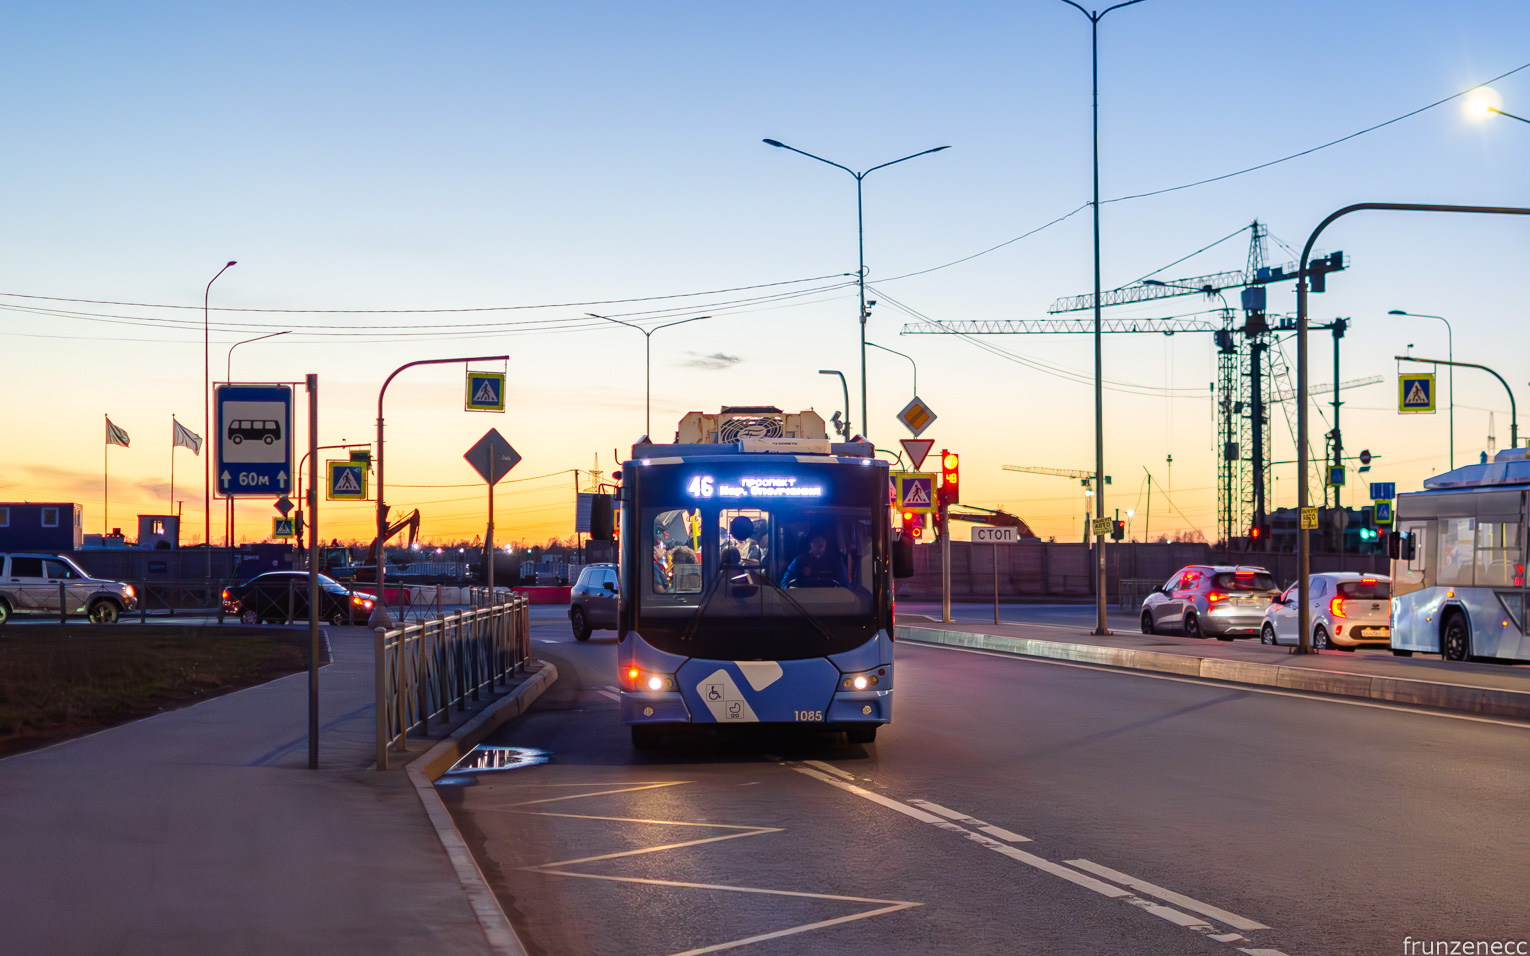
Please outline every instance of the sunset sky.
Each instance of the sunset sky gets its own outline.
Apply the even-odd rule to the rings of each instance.
[[[638,332],[586,317],[592,311],[648,326],[699,314],[714,317],[653,335],[654,437],[668,436],[684,412],[755,403],[831,415],[843,402],[828,367],[846,372],[859,431],[855,183],[846,173],[760,142],[767,136],[860,170],[938,145],[951,149],[872,173],[865,181],[866,257],[875,300],[868,337],[917,360],[919,392],[940,417],[925,437],[963,454],[964,501],[1017,512],[1041,535],[1076,540],[1084,501],[1076,481],[1003,472],[1002,464],[1093,469],[1092,351],[1087,336],[988,336],[1005,357],[951,336],[899,335],[919,315],[941,320],[1043,318],[1052,300],[1091,289],[1089,22],[1059,0],[930,3],[146,3],[15,3],[0,8],[5,140],[0,228],[0,350],[5,362],[0,499],[82,502],[87,533],[103,531],[103,415],[132,435],[130,448],[109,448],[111,527],[170,509],[171,415],[203,435],[203,288],[228,259],[239,261],[211,286],[211,378],[221,381],[234,342],[285,331],[232,353],[234,381],[320,381],[320,443],[371,442],[382,380],[411,359],[506,354],[508,413],[465,413],[461,365],[406,371],[387,392],[389,504],[422,511],[427,540],[482,534],[485,490],[461,455],[492,426],[524,456],[497,499],[498,540],[540,541],[572,533],[574,469],[607,471],[643,431],[644,345]],[[1530,117],[1530,5],[1506,1],[1362,3],[1151,0],[1109,14],[1099,28],[1104,287],[1244,268],[1250,220],[1269,225],[1271,263],[1289,263],[1324,214],[1360,200],[1530,206],[1530,123],[1469,115],[1458,98],[1309,155],[1194,188],[1110,201],[1235,173],[1369,129],[1496,78],[1504,110]],[[1311,304],[1314,321],[1351,317],[1340,378],[1385,378],[1345,393],[1345,447],[1381,455],[1371,476],[1408,490],[1447,465],[1447,417],[1396,414],[1396,354],[1445,357],[1442,322],[1386,315],[1393,308],[1448,317],[1457,360],[1490,364],[1522,395],[1527,384],[1523,278],[1530,223],[1502,218],[1371,213],[1341,221],[1319,245],[1352,261]],[[1144,468],[1170,492],[1176,514],[1154,493],[1152,533],[1216,529],[1210,335],[1105,337],[1107,509],[1141,508]],[[1456,371],[1456,463],[1476,461],[1492,420],[1500,449],[1509,443],[1509,399],[1485,372]],[[908,434],[892,417],[913,394],[909,362],[874,349],[869,352],[870,438],[886,449]],[[186,544],[202,536],[202,460],[175,451]],[[323,537],[370,537],[370,504],[324,503]],[[1220,304],[1192,295],[1107,313],[1144,316],[1190,315]],[[1293,459],[1294,404],[1274,416],[1275,461]],[[241,537],[269,531],[269,502],[240,505]],[[1295,466],[1277,465],[1274,506],[1296,503]],[[1316,335],[1311,382],[1332,381],[1329,337]],[[1271,287],[1271,312],[1295,312],[1294,286]]]

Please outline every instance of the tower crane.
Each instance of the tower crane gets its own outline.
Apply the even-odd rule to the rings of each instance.
[[[1095,472],[1089,471],[1028,466],[1003,465],[1002,470],[1021,473],[1038,474],[1070,478],[1080,480],[1083,487],[1090,488],[1095,477]],[[1111,484],[1111,477],[1107,474],[1104,478],[1105,484]]]
[[[1100,333],[1140,333],[1213,332],[1218,358],[1217,409],[1219,532],[1225,542],[1265,520],[1270,454],[1270,432],[1267,411],[1270,403],[1272,330],[1266,318],[1266,285],[1299,278],[1296,265],[1272,266],[1265,265],[1266,227],[1255,219],[1248,227],[1250,238],[1247,268],[1170,281],[1147,279],[1099,294],[1102,308],[1187,295],[1219,296],[1224,302],[1219,323],[1203,317],[1102,319]],[[925,322],[905,324],[902,334],[1001,334],[1094,332],[1094,321],[1075,318],[1052,319]],[[1325,292],[1326,274],[1348,267],[1342,251],[1310,260],[1307,276],[1311,292]],[[1094,294],[1058,298],[1047,311],[1052,315],[1095,308]],[[1241,289],[1239,304],[1245,315],[1241,326],[1222,293]],[[1333,332],[1336,354],[1348,320],[1337,319],[1328,326],[1311,326]],[[1340,448],[1337,428],[1330,434],[1336,462]]]

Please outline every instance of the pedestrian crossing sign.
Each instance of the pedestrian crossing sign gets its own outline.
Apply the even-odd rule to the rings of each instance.
[[[1376,500],[1373,504],[1373,512],[1375,525],[1391,525],[1394,519],[1393,502],[1390,500]]]
[[[277,539],[286,538],[291,538],[295,536],[294,519],[288,518],[274,517],[272,537]]]
[[[1399,375],[1399,413],[1435,413],[1435,373],[1419,373]]]
[[[346,460],[332,460],[327,462],[328,474],[327,500],[367,500],[367,480],[366,469],[363,464]]]
[[[482,372],[469,370],[467,373],[465,409],[471,411],[505,412],[505,373]]]
[[[932,514],[936,512],[933,489],[935,477],[933,473],[907,472],[894,472],[893,477],[897,483],[897,501],[900,510],[920,514]]]

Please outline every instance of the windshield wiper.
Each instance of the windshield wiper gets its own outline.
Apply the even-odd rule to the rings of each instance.
[[[757,576],[760,581],[768,585],[783,596],[790,605],[816,630],[828,641],[834,641],[834,635],[786,590],[776,583],[763,569],[738,565],[721,565],[709,584],[706,592],[681,635],[681,640],[688,641],[694,638],[702,617],[716,592],[718,584],[728,571],[733,570],[743,571],[746,577]]]

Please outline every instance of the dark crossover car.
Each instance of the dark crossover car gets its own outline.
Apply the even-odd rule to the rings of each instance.
[[[1141,606],[1141,630],[1149,634],[1176,627],[1189,637],[1215,636],[1222,640],[1258,635],[1264,622],[1265,611],[1280,592],[1270,573],[1263,567],[1192,565],[1182,569],[1165,584],[1148,595]]]
[[[593,564],[585,567],[571,590],[571,601],[569,615],[574,636],[579,641],[588,640],[593,629],[615,629],[617,625],[618,593],[617,565],[613,564]]]
[[[224,611],[246,624],[269,623],[285,623],[289,618],[289,606],[292,621],[307,621],[309,616],[308,604],[309,576],[308,571],[275,571],[259,575],[241,584],[231,586],[222,592]],[[330,577],[321,574],[318,578],[319,590],[319,619],[336,626],[350,623],[365,624],[375,604],[375,596],[367,592],[350,591]]]

